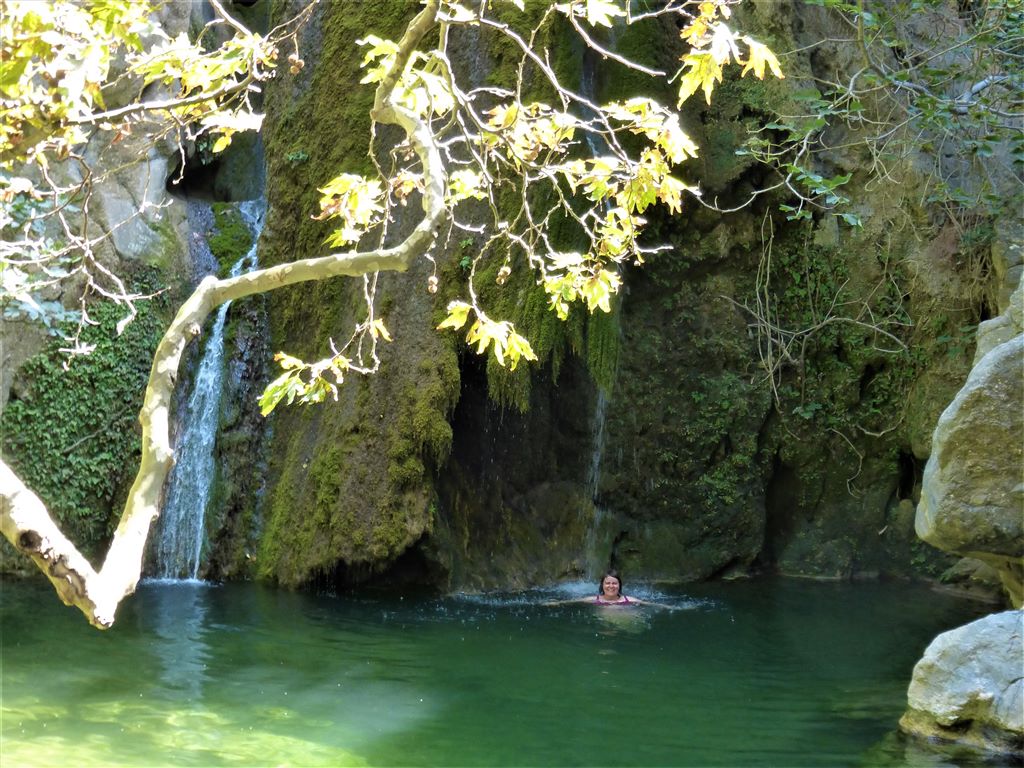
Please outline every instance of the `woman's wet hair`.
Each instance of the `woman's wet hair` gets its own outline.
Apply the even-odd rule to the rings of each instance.
[[[623,583],[621,577],[616,569],[610,568],[604,574],[599,581],[598,595],[602,596],[604,593],[603,583],[606,578],[611,577],[616,579],[619,584],[619,594],[623,595]]]

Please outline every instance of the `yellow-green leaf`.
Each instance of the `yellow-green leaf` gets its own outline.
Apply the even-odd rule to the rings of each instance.
[[[447,308],[449,314],[446,318],[437,328],[439,330],[447,328],[451,328],[456,330],[464,326],[468,318],[469,313],[472,308],[468,303],[461,301],[452,301]]]
[[[591,26],[596,26],[600,25],[610,28],[612,27],[612,18],[625,16],[625,12],[614,2],[607,0],[586,0],[585,14],[588,22]]]
[[[680,79],[678,105],[681,106],[683,102],[698,90],[703,89],[707,103],[711,104],[711,95],[715,81],[721,82],[723,77],[722,65],[708,52],[693,52],[683,57],[684,68],[688,68],[689,71],[683,73]]]
[[[274,355],[274,360],[280,364],[282,368],[286,370],[301,369],[305,367],[305,363],[299,359],[287,354],[283,352],[279,352]]]
[[[535,361],[538,359],[527,339],[526,339],[513,330],[509,332],[506,343],[506,350],[508,354],[510,363],[509,368],[514,371],[518,363],[519,359],[524,358],[530,361]]]
[[[230,133],[225,133],[217,138],[217,139],[213,144],[210,151],[214,154],[221,152],[229,146],[232,138]]]
[[[390,342],[392,339],[390,334],[381,319],[375,319],[370,326],[370,331],[373,338],[381,337],[386,341]]]
[[[481,174],[468,168],[453,171],[449,178],[449,198],[452,203],[471,198],[485,200],[487,196],[484,190],[485,181]]]
[[[774,76],[780,79],[785,78],[777,58],[769,48],[753,39],[745,36],[742,40],[747,44],[749,51],[748,57],[740,76],[744,75],[751,70],[758,79],[763,79],[766,65]]]

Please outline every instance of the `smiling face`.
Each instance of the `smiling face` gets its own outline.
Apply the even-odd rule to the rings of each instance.
[[[602,594],[605,598],[612,599],[618,599],[620,596],[620,580],[614,576],[606,575],[602,582]]]

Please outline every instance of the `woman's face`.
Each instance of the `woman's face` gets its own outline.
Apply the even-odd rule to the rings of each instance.
[[[619,597],[620,584],[619,580],[613,576],[607,576],[603,579],[602,586],[602,592],[605,597]]]

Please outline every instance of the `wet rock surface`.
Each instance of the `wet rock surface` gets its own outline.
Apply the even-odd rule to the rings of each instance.
[[[1024,757],[1024,671],[1021,666],[1024,652],[1024,611],[1012,610],[988,616],[938,636],[915,667],[908,694],[909,709],[899,723],[905,732],[921,737],[970,745],[989,752]]]

